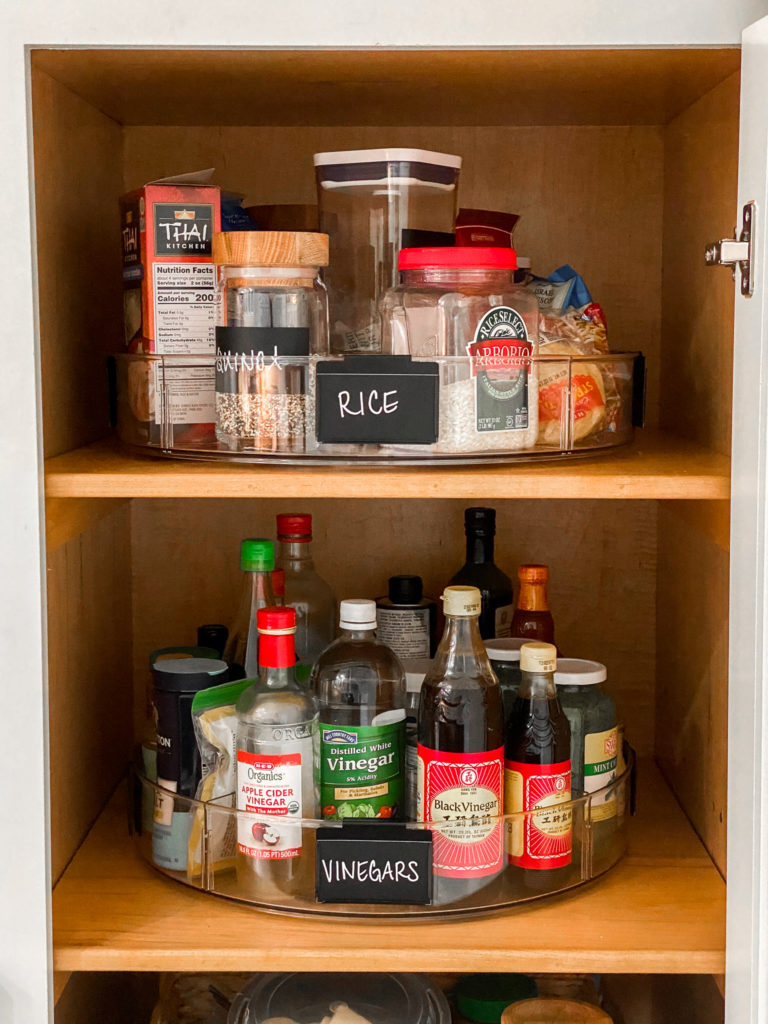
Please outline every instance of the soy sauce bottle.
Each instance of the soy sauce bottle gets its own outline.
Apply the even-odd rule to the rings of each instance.
[[[478,625],[481,608],[481,592],[473,586],[449,586],[443,594],[446,627],[433,662],[422,685],[418,720],[417,819],[433,823],[433,869],[435,877],[435,902],[442,904],[461,900],[486,887],[503,870],[502,784],[503,772],[503,716],[501,690],[483,645]]]
[[[505,814],[540,809],[538,813],[511,820],[508,841],[509,863],[522,870],[521,880],[524,888],[539,892],[556,891],[572,859],[570,727],[559,701],[554,678],[556,666],[556,648],[551,643],[531,642],[521,646],[521,684],[509,718],[505,752]]]
[[[514,609],[512,581],[494,562],[494,541],[496,529],[495,521],[496,515],[495,508],[473,507],[465,510],[466,555],[465,565],[451,578],[450,584],[478,587],[482,596],[482,606],[479,621],[479,629],[482,639],[491,639],[512,636],[511,623]]]

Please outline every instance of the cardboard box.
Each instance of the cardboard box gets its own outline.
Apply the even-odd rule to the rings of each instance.
[[[218,188],[207,183],[211,175],[211,170],[153,182],[122,197],[120,201],[122,234],[125,338],[128,351],[170,355],[215,354],[216,292],[216,272],[211,260],[211,245],[214,232],[220,231],[220,194]]]

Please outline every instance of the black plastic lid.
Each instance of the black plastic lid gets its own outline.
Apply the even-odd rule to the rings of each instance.
[[[468,532],[478,533],[495,534],[495,525],[496,511],[494,508],[482,507],[472,507],[465,509],[465,531]]]
[[[421,577],[417,575],[397,575],[389,578],[389,600],[398,605],[418,605],[423,598],[423,582]]]
[[[211,686],[228,681],[228,667],[226,662],[217,659],[192,657],[157,661],[152,667],[152,671],[155,687],[161,690],[183,693],[196,692]]]
[[[197,640],[198,646],[210,648],[217,652],[218,657],[221,657],[228,638],[228,630],[227,626],[220,624],[205,624],[198,627],[197,632]]]

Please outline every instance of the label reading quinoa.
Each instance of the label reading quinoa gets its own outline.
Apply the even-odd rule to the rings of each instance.
[[[528,391],[528,373],[532,351],[525,320],[513,307],[497,306],[489,310],[478,324],[473,341],[468,347],[475,384],[475,429],[479,433],[528,429],[529,424]]]
[[[418,744],[418,820],[430,822],[433,830],[433,864],[436,875],[454,878],[479,878],[494,874],[502,868],[503,852],[502,801],[503,749],[473,753],[452,753],[434,750]]]
[[[381,726],[339,726],[321,723],[321,799],[322,817],[326,819],[361,818],[393,818],[402,813],[404,801],[405,749],[405,720]]]
[[[567,761],[553,764],[528,764],[507,760],[505,764],[505,813],[510,814],[522,811],[536,811],[536,813],[511,820],[509,827],[509,861],[516,866],[531,869],[556,869],[570,864],[572,844],[571,775],[571,762]]]
[[[615,727],[600,733],[590,733],[585,736],[584,751],[584,789],[586,793],[593,793],[610,785],[616,777],[618,758],[617,730]],[[609,819],[616,815],[616,791],[612,790],[607,794],[593,797],[591,804],[591,820],[596,821]]]
[[[248,812],[248,816],[238,815],[238,850],[247,856],[256,859],[289,859],[300,855],[302,844],[301,818],[302,812],[302,753],[278,755],[256,754],[241,750],[237,751],[237,810]]]

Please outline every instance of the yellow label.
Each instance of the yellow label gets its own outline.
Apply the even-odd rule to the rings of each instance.
[[[338,787],[334,789],[334,796],[337,801],[371,799],[388,794],[388,784],[385,783],[366,787],[356,787],[352,788]]]
[[[505,800],[504,809],[506,814],[512,814],[523,810],[523,777],[520,772],[505,768]],[[524,849],[524,821],[523,816],[510,820],[507,834],[508,852],[510,856],[521,856]]]
[[[618,736],[617,727],[598,733],[593,733],[585,735],[584,754],[584,789],[586,793],[595,793],[610,785],[616,777],[618,764]],[[591,803],[591,821],[598,821],[610,819],[616,815],[616,791],[612,789],[608,794],[593,797]]]

